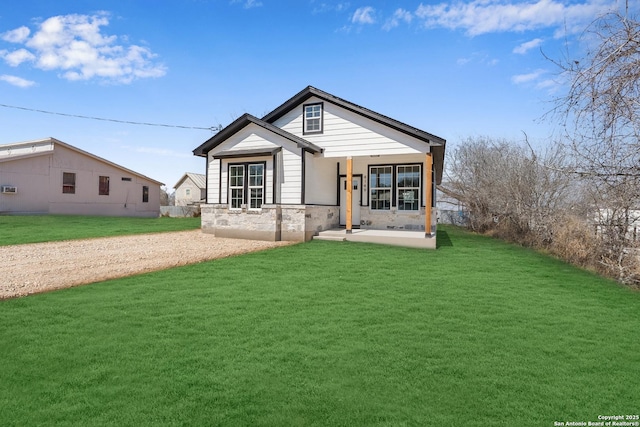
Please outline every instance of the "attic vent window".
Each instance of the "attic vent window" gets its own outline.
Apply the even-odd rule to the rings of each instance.
[[[122,177],[121,180],[124,181],[131,182],[132,180],[132,178],[130,177]]]
[[[322,112],[323,108],[323,103],[316,103],[314,104],[310,104],[304,105],[304,126],[303,133],[306,134],[323,133],[323,116]]]

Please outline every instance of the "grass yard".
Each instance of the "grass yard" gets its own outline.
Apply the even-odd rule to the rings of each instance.
[[[121,425],[514,426],[553,426],[555,421],[598,421],[597,416],[640,413],[640,294],[535,252],[446,227],[439,236],[442,247],[434,251],[343,242],[316,241],[138,276],[0,302],[0,425]]]
[[[30,215],[28,216],[0,216],[0,245],[7,245],[99,237],[172,231],[180,231],[200,228],[200,218],[172,218],[168,217],[148,218],[124,217],[75,216],[55,215]]]

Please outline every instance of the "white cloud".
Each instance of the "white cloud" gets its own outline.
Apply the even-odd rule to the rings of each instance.
[[[362,7],[357,9],[354,13],[352,17],[352,23],[363,24],[371,24],[375,23],[374,12],[375,14],[375,10],[372,6]]]
[[[4,40],[8,42],[15,43],[21,43],[25,41],[29,35],[30,31],[28,27],[23,26],[16,29],[3,33],[0,37]]]
[[[532,82],[537,80],[547,72],[542,69],[538,69],[530,73],[517,75],[512,77],[512,82],[516,84],[523,84]]]
[[[342,12],[347,10],[350,6],[349,2],[340,3],[336,4],[331,4],[322,2],[315,5],[312,10],[313,14],[323,13],[335,11],[336,12]]]
[[[32,86],[36,83],[35,82],[28,80],[24,79],[20,77],[9,75],[0,75],[0,80],[8,83],[15,86],[25,88]]]
[[[396,10],[391,18],[387,19],[383,27],[384,30],[388,31],[396,27],[403,21],[408,24],[410,24],[413,18],[412,13],[401,8]]]
[[[136,45],[123,45],[116,36],[107,36],[102,31],[102,27],[108,26],[109,21],[107,13],[99,13],[94,15],[80,15],[76,14],[50,17],[41,23],[31,37],[28,37],[31,33],[21,30],[27,37],[20,39],[25,48],[2,56],[9,65],[16,66],[26,61],[33,61],[36,67],[45,70],[59,70],[63,78],[73,81],[95,79],[112,82],[127,83],[139,78],[160,77],[166,73],[166,68],[154,60],[156,56],[148,48]],[[18,29],[4,34],[17,34]],[[124,36],[120,40],[127,40]],[[13,40],[18,40],[16,35]]]
[[[521,44],[513,49],[513,53],[520,54],[524,54],[530,50],[539,46],[542,44],[543,40],[539,38],[536,38],[532,40]]]
[[[8,53],[6,51],[0,52],[0,56],[4,58],[7,64],[13,67],[18,67],[21,63],[29,61],[33,61],[36,57],[30,52],[24,49],[18,49],[18,50]]]
[[[508,3],[504,0],[474,0],[467,3],[460,2],[429,5],[420,5],[414,14],[421,19],[427,28],[441,27],[454,30],[463,28],[470,36],[498,32],[521,32],[540,28],[557,27],[562,31],[566,30],[572,32],[582,27],[599,14],[615,8],[615,3],[610,0],[587,0],[583,3],[566,4],[555,0],[538,0],[533,2],[517,3]]]

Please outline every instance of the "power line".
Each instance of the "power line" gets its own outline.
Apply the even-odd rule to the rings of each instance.
[[[86,119],[104,121],[112,122],[135,125],[139,125],[185,129],[206,130],[214,132],[220,130],[221,126],[203,127],[187,126],[164,124],[157,123],[139,122],[114,119],[90,116],[72,114],[56,112],[10,105],[0,104],[1,107],[41,113],[69,117]]]

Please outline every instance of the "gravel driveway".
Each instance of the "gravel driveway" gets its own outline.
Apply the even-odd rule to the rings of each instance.
[[[3,299],[85,284],[183,265],[285,245],[290,242],[272,242],[218,238],[197,230],[172,232],[79,240],[8,246],[0,246],[0,299]]]

